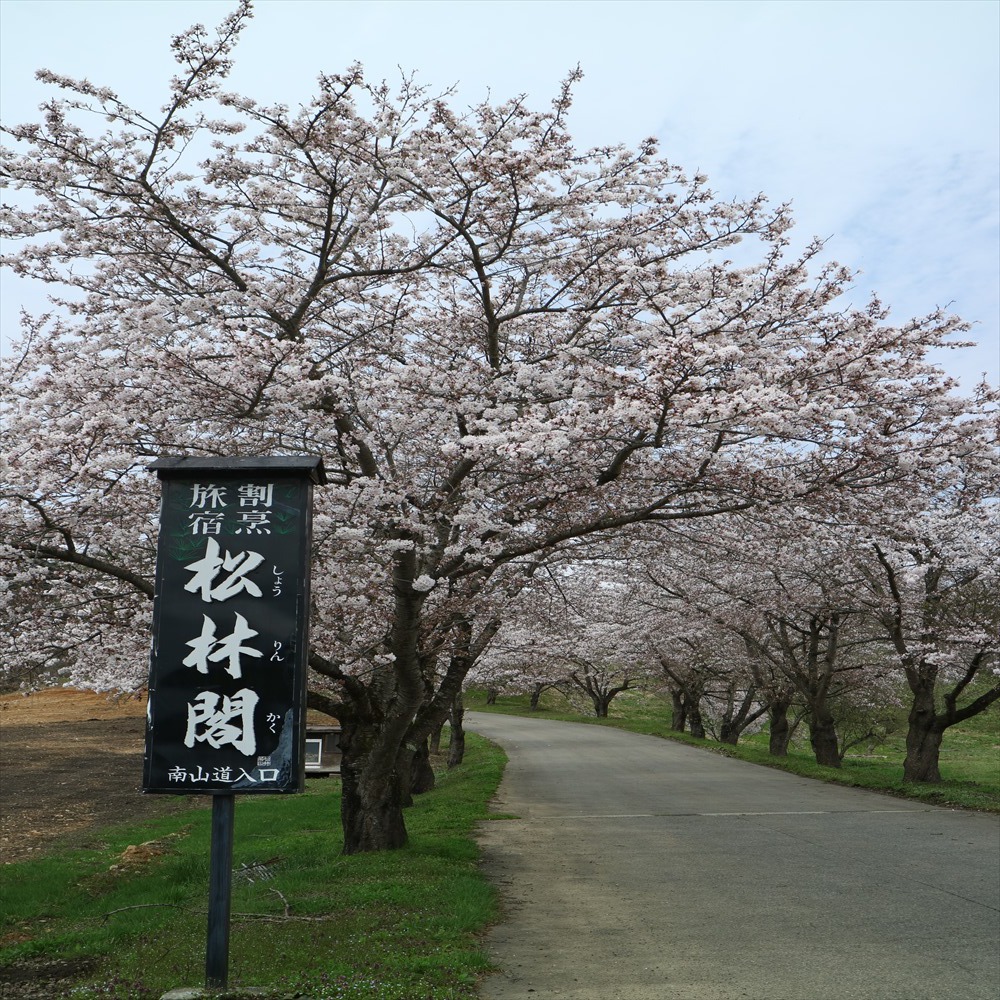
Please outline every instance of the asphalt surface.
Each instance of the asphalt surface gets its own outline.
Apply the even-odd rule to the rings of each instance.
[[[486,871],[502,889],[506,918],[491,933],[487,944],[501,971],[481,985],[484,1000],[525,1000],[555,997],[577,1000],[998,1000],[1000,996],[1000,817],[944,809],[805,779],[658,739],[586,725],[469,712],[467,726],[504,746],[510,759],[495,810],[518,817],[484,822],[481,835]]]

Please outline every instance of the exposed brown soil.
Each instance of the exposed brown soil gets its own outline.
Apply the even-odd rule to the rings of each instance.
[[[65,689],[52,689],[27,696],[11,695],[0,697],[0,858],[6,863],[28,860],[59,845],[97,846],[101,828],[113,824],[143,821],[172,812],[211,805],[203,796],[141,795],[145,699],[115,697]],[[44,1000],[68,994],[77,978],[91,971],[94,960],[54,960],[40,957],[24,959],[0,969],[0,997],[21,1000]],[[4,943],[16,943],[17,931],[3,938]]]
[[[0,696],[0,859],[5,864],[28,860],[54,848],[100,846],[101,829],[116,824],[135,823],[193,808],[210,808],[210,796],[143,795],[140,791],[145,727],[145,697],[117,697],[67,689],[52,689],[31,694]],[[0,997],[4,1000],[46,1000],[69,995],[76,980],[92,971],[94,960],[56,960],[36,956],[0,968]],[[123,867],[143,863],[162,850],[163,839],[127,847],[117,863]],[[309,720],[329,724],[332,720],[311,712]],[[0,940],[8,944],[17,943],[17,931]]]
[[[57,688],[26,696],[11,695],[0,698],[0,855],[5,863],[25,860],[57,845],[72,843],[80,847],[92,843],[97,829],[115,823],[138,822],[170,812],[211,805],[203,796],[141,795],[145,699],[124,698]]]

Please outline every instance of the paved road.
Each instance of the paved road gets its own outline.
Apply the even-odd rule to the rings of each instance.
[[[502,887],[507,917],[487,942],[502,972],[483,983],[485,1000],[843,1000],[997,1000],[1000,995],[1000,818],[942,809],[803,779],[658,739],[591,726],[469,713],[468,726],[503,745],[510,758],[497,809],[519,818],[483,823],[482,841],[487,872]]]

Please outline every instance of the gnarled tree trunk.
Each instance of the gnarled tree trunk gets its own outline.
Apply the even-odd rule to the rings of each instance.
[[[672,705],[671,726],[671,730],[677,732],[684,732],[687,721],[687,715],[683,695],[680,689],[672,687],[671,692]]]
[[[400,785],[396,769],[396,753],[388,753],[381,746],[377,727],[350,720],[342,720],[343,731],[341,739],[343,754],[341,765],[342,793],[341,815],[344,834],[344,854],[396,849],[405,846],[407,837],[400,794]]]
[[[726,710],[720,724],[720,741],[729,745],[736,746],[742,733],[768,710],[768,705],[761,705],[754,711],[753,706],[756,695],[756,689],[752,684],[746,690],[739,706],[735,706],[735,693],[731,688],[729,693]]]
[[[942,781],[939,766],[939,755],[945,727],[937,711],[935,703],[935,676],[932,672],[930,677],[923,677],[915,673],[909,680],[913,697],[908,717],[908,727],[906,739],[906,757],[904,763],[904,781],[936,783]]]
[[[839,768],[841,767],[841,757],[839,749],[839,742],[833,717],[823,706],[816,706],[811,713],[809,721],[810,742],[818,765]]]
[[[387,643],[394,656],[392,668],[377,673],[367,685],[345,683],[353,706],[342,721],[342,816],[345,854],[396,849],[406,844],[407,836],[403,814],[404,794],[408,792],[413,749],[425,741],[429,731],[407,745],[408,732],[426,695],[418,649],[420,616],[425,594],[414,590],[415,566],[413,551],[407,550],[396,555],[393,574],[394,616]]]
[[[404,804],[412,804],[412,796],[422,794],[432,789],[435,784],[435,775],[431,765],[428,741],[425,739],[416,744],[415,748],[406,747],[403,749],[410,752],[409,781],[409,791],[411,798],[409,803],[404,802]]]
[[[790,706],[790,702],[786,700],[776,700],[770,704],[768,711],[769,719],[769,755],[780,757],[786,757],[792,732],[788,719],[788,713]]]
[[[706,739],[706,733],[700,707],[700,697],[685,697],[685,701],[686,713],[689,725],[690,734],[699,739]]]
[[[547,686],[542,684],[535,684],[532,688],[530,696],[529,707],[531,711],[538,711],[540,696]]]
[[[460,691],[454,699],[450,716],[450,745],[447,766],[451,768],[458,766],[464,758],[465,748],[465,734],[463,722],[464,718],[464,704],[462,695]]]

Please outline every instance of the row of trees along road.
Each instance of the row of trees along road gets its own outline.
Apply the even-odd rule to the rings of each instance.
[[[10,669],[23,674],[60,668],[75,684],[127,688],[144,680],[152,587],[158,485],[145,468],[155,455],[321,454],[334,482],[316,494],[310,700],[344,725],[343,818],[346,852],[394,848],[406,842],[403,803],[429,779],[419,750],[452,708],[463,681],[540,570],[588,545],[715,521],[735,514],[769,516],[789,505],[818,525],[882,488],[933,496],[940,460],[960,453],[991,399],[961,400],[925,356],[964,326],[943,313],[891,326],[877,301],[860,311],[837,304],[850,274],[820,260],[820,244],[790,253],[788,209],[760,198],[728,202],[661,156],[652,140],[631,148],[575,149],[567,125],[574,77],[542,111],[520,99],[459,110],[405,78],[396,90],[366,81],[359,67],[319,79],[316,95],[295,110],[226,92],[225,80],[250,4],[242,2],[215,32],[196,27],[172,41],[178,67],[162,109],[139,109],[104,87],[43,72],[56,91],[37,122],[7,126],[1,173],[14,193],[3,214],[7,267],[50,286],[51,311],[24,318],[21,337],[5,364],[3,564]],[[890,568],[897,548],[881,549]]]
[[[656,652],[672,688],[697,706],[699,696],[712,691],[721,710],[720,737],[733,743],[759,712],[769,714],[772,753],[785,753],[792,706],[801,710],[817,763],[836,767],[852,745],[874,739],[895,721],[899,704],[907,709],[905,780],[940,781],[938,758],[945,730],[990,708],[1000,697],[997,662],[1000,645],[1000,515],[995,431],[978,437],[969,427],[970,448],[950,484],[947,465],[939,467],[934,495],[901,495],[846,524],[841,517],[819,524],[783,509],[765,523],[742,516],[726,527],[672,548],[669,559],[648,564],[648,601],[669,639]],[[682,655],[693,648],[701,655]]]
[[[901,493],[896,486],[865,494],[866,508],[827,514],[825,520],[792,505],[713,518],[709,528],[699,522],[674,526],[669,534],[641,532],[567,566],[549,567],[521,595],[522,608],[508,620],[473,672],[472,679],[494,693],[532,691],[533,699],[550,686],[570,696],[584,692],[598,717],[607,716],[610,700],[629,688],[668,689],[674,700],[673,728],[704,738],[708,727],[720,741],[736,744],[742,732],[767,718],[771,753],[784,756],[793,727],[804,721],[818,764],[839,767],[846,752],[861,742],[878,742],[907,712],[905,781],[938,781],[940,744],[947,729],[987,710],[1000,698],[1000,516],[996,429],[969,421],[965,426],[967,448],[958,460],[936,455],[933,490]]]

